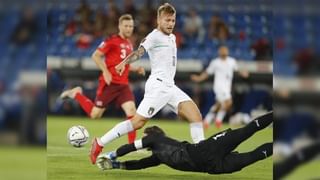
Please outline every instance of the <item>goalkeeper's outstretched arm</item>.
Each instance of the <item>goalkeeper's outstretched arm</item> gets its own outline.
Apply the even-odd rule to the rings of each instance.
[[[154,136],[153,135],[150,135],[146,136],[141,139],[134,141],[134,143],[128,144],[123,145],[116,150],[115,158],[123,156],[131,152],[141,149],[151,147],[156,140]]]
[[[153,155],[139,160],[133,160],[121,162],[119,162],[119,169],[132,170],[136,170],[143,169],[160,165],[160,161],[159,160],[156,156]]]

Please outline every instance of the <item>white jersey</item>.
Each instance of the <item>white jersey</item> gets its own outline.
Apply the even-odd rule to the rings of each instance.
[[[155,28],[151,33],[148,34],[141,44],[148,53],[151,65],[151,74],[148,79],[156,79],[156,78],[160,79],[165,83],[173,85],[174,83],[174,79],[176,71],[177,55],[176,38],[174,34],[167,35]]]
[[[215,75],[214,79],[214,83],[213,88],[216,93],[219,92],[231,93],[231,89],[233,77],[233,73],[238,70],[238,67],[235,59],[231,57],[228,56],[225,60],[223,60],[220,58],[213,59],[210,63],[210,64],[206,70],[206,72],[210,75],[214,74]]]
[[[151,74],[146,82],[145,87],[145,92],[144,97],[137,109],[137,113],[144,117],[148,118],[152,117],[165,106],[168,105],[168,107],[176,113],[178,113],[178,107],[181,102],[188,101],[192,101],[190,97],[175,85],[174,81],[175,73],[176,73],[177,55],[176,39],[174,34],[167,35],[156,29],[155,29],[150,33],[148,34],[146,38],[142,41],[141,46],[143,46],[148,53],[151,65]]]

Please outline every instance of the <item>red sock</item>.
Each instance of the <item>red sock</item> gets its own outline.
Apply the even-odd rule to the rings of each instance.
[[[79,103],[82,108],[90,118],[91,115],[91,112],[93,108],[94,105],[92,101],[84,95],[80,93],[77,93],[75,96],[76,101]]]
[[[129,144],[134,143],[134,142],[136,138],[136,130],[129,132],[128,135],[128,142]],[[127,117],[127,119],[132,120],[130,119],[134,116],[131,116]]]

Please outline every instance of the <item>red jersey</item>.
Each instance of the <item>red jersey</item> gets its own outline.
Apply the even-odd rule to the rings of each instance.
[[[131,43],[128,39],[124,39],[119,35],[112,35],[111,37],[106,39],[105,41],[101,43],[97,49],[105,54],[105,63],[108,69],[112,75],[112,83],[121,84],[128,84],[129,67],[129,63],[127,66],[126,64],[125,70],[121,76],[116,72],[115,67],[117,65],[126,57],[133,51],[133,47]],[[103,78],[102,74],[99,78]]]

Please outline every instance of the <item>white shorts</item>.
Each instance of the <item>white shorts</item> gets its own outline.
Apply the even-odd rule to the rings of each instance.
[[[185,93],[175,85],[170,85],[166,84],[159,80],[153,79],[149,79],[146,83],[145,88],[145,92],[144,97],[137,110],[137,113],[142,116],[146,118],[150,118],[152,117],[160,110],[166,105],[168,105],[173,112],[178,113],[178,106],[180,102],[187,101],[191,100],[191,98]]]
[[[215,91],[216,101],[220,102],[221,103],[227,100],[232,99],[231,93],[229,92],[219,91]]]

